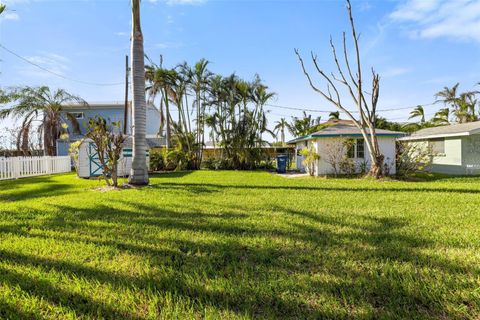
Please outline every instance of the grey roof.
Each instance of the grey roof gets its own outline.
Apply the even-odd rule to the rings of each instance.
[[[147,137],[146,140],[148,148],[155,148],[162,147],[166,145],[166,141],[165,137],[154,137],[156,138]]]
[[[362,136],[361,131],[355,125],[343,124],[336,124],[338,125],[333,125],[308,135],[294,139],[287,143],[296,143],[294,142],[309,140],[317,138],[326,137],[335,137],[339,136],[352,137],[357,137]],[[400,132],[381,129],[376,129],[376,136],[390,136],[395,137],[404,136],[406,133]]]
[[[443,126],[422,129],[413,133],[410,136],[402,138],[402,140],[415,140],[433,138],[437,138],[453,136],[457,136],[470,135],[480,133],[480,121],[475,121],[477,122],[472,122],[459,124],[455,124]]]

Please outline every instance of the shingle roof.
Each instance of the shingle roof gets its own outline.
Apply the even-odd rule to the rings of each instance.
[[[413,133],[410,136],[402,138],[402,140],[411,140],[432,138],[437,137],[458,136],[475,134],[480,132],[480,121],[475,121],[477,122],[472,122],[460,124],[455,124],[443,126],[422,129]]]
[[[309,140],[322,137],[338,137],[336,136],[355,137],[362,136],[360,129],[353,125],[341,124],[343,123],[330,126],[323,129],[303,137],[299,137],[288,142],[289,143],[296,143],[294,142]],[[376,136],[391,136],[396,137],[405,135],[403,132],[391,131],[390,130],[376,129]]]

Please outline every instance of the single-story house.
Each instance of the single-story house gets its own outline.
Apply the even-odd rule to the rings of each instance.
[[[351,121],[341,120],[340,121],[327,123],[328,126],[323,129],[308,135],[296,138],[288,142],[290,144],[295,144],[296,156],[295,160],[297,169],[305,172],[305,167],[303,163],[304,157],[299,153],[302,149],[312,147],[321,158],[315,162],[315,175],[320,176],[334,174],[335,172],[332,162],[338,165],[340,160],[346,156],[353,163],[355,172],[359,173],[363,170],[369,170],[370,166],[370,157],[361,132]],[[386,130],[377,129],[376,134],[381,152],[385,157],[385,163],[388,168],[388,174],[395,174],[396,144],[396,138],[403,136],[405,133]],[[331,161],[332,157],[338,159],[338,161]]]
[[[100,116],[110,122],[115,122],[119,121],[122,129],[125,121],[125,102],[103,102],[101,103],[75,104],[64,106],[64,112],[68,112],[76,118],[79,124],[80,133],[73,133],[73,126],[65,115],[62,116],[66,121],[70,134],[67,140],[61,139],[57,139],[57,155],[62,156],[68,155],[69,146],[73,142],[82,139],[86,133],[89,119],[96,116]],[[160,112],[154,107],[148,104],[147,109],[146,137],[149,148],[158,147],[165,145],[165,138],[158,136],[160,124]],[[127,107],[127,134],[131,135],[131,111],[131,102]]]
[[[462,175],[480,174],[480,121],[466,123],[448,125],[423,129],[416,132],[409,136],[398,139],[405,142],[414,143],[418,146],[426,148],[432,154],[431,165],[428,167],[431,172]]]

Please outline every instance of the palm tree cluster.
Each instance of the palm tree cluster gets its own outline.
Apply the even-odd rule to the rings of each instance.
[[[206,139],[210,140],[213,145],[220,147],[219,159],[225,168],[246,169],[255,167],[258,163],[261,154],[260,147],[267,143],[263,138],[264,134],[275,135],[267,127],[265,104],[274,96],[257,76],[251,81],[246,81],[233,74],[226,77],[213,73],[208,70],[209,61],[204,59],[200,60],[192,66],[185,63],[180,64],[173,68],[164,68],[160,58],[160,64],[150,63],[146,68],[148,102],[153,105],[157,100],[161,116],[160,133],[165,133],[167,147],[173,147],[172,151],[176,159],[182,154],[182,169],[200,169]],[[175,110],[179,114],[175,117],[171,116]]]
[[[459,82],[450,88],[447,87],[435,94],[435,103],[443,103],[444,107],[438,110],[430,120],[426,120],[426,116],[424,107],[420,105],[414,108],[410,113],[409,119],[419,118],[419,121],[415,123],[408,123],[403,127],[408,131],[414,131],[422,128],[446,125],[453,123],[465,123],[479,120],[480,110],[476,110],[480,107],[476,98],[480,92],[476,91],[468,91],[459,93]]]
[[[30,137],[33,129],[37,130],[38,136],[43,138],[44,154],[51,156],[56,155],[56,140],[72,133],[80,134],[80,128],[77,120],[74,115],[64,111],[65,106],[71,104],[87,104],[84,100],[62,89],[58,89],[53,91],[47,86],[35,87],[28,87],[14,88],[10,93],[2,95],[5,97],[3,102],[9,100],[12,104],[10,107],[0,110],[0,119],[4,119],[8,117],[21,121],[17,137],[17,149],[26,155],[31,149],[29,145]],[[72,125],[71,129],[66,126],[67,118]],[[38,126],[33,125],[36,120],[40,123]]]

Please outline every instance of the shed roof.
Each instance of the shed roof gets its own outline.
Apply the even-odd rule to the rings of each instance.
[[[340,124],[335,124],[313,133],[305,136],[299,137],[288,142],[288,143],[292,143],[326,137],[361,137],[362,135],[361,131],[354,125],[350,124],[338,123]],[[376,136],[383,136],[398,137],[406,135],[402,132],[393,131],[381,129],[376,129]]]
[[[475,121],[477,122],[472,122],[459,124],[455,124],[443,126],[422,129],[415,132],[409,136],[403,138],[400,140],[421,140],[425,139],[438,138],[459,136],[463,136],[475,134],[480,133],[480,121]]]

